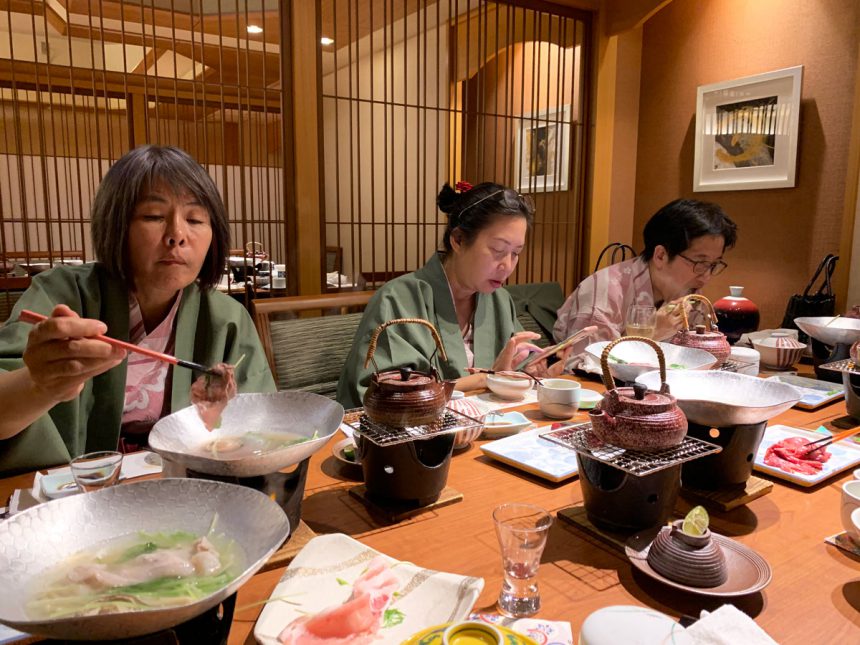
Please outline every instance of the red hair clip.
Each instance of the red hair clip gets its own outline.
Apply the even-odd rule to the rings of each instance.
[[[465,181],[459,181],[455,183],[455,188],[458,192],[462,193],[470,191],[473,187],[473,185]]]

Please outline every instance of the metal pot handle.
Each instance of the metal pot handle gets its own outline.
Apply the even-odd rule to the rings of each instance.
[[[443,360],[448,361],[445,350],[438,332],[433,324],[426,320],[418,318],[402,318],[390,320],[381,324],[375,329],[371,338],[364,364],[365,370],[372,360],[374,367],[378,373],[378,367],[373,357],[377,344],[379,335],[388,327],[395,324],[408,323],[412,323],[421,324],[429,328],[435,342],[437,351],[439,352]]]
[[[601,363],[603,383],[607,390],[614,389],[615,385],[609,370],[608,360],[611,350],[620,343],[626,341],[638,341],[643,342],[652,347],[657,355],[659,366],[661,382],[661,392],[668,391],[668,385],[666,381],[666,370],[665,357],[663,351],[657,343],[651,339],[645,337],[635,336],[625,336],[617,339],[609,343],[604,349],[601,355]]]
[[[709,319],[709,327],[710,331],[719,331],[716,322],[716,314],[712,303],[708,298],[700,294],[689,294],[683,297],[681,303],[681,308],[685,331],[690,331],[689,322],[685,304],[690,300],[696,300],[706,303],[710,311],[708,315]]]

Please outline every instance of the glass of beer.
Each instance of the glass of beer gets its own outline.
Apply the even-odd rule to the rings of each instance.
[[[654,306],[642,305],[633,305],[628,309],[625,325],[625,336],[640,336],[648,338],[652,338],[654,334],[656,325],[656,310]]]

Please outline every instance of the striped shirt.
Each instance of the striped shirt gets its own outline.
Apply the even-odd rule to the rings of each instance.
[[[604,268],[585,278],[568,298],[558,312],[553,334],[556,341],[560,342],[577,331],[592,324],[598,328],[595,334],[576,343],[566,366],[567,371],[578,369],[599,373],[599,366],[584,351],[588,344],[602,340],[614,340],[624,334],[626,313],[631,305],[654,306],[658,308],[664,303],[655,303],[653,293],[648,263],[639,256]]]

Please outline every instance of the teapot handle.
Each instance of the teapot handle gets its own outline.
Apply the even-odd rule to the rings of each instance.
[[[615,385],[609,370],[608,360],[611,350],[618,344],[625,341],[638,341],[646,343],[654,349],[658,359],[661,382],[661,391],[667,390],[665,357],[663,351],[657,343],[651,339],[645,337],[635,336],[621,337],[609,343],[604,349],[601,355],[601,363],[603,383],[607,390],[614,389]]]
[[[689,294],[682,298],[681,309],[685,331],[689,331],[690,327],[686,307],[687,301],[694,300],[706,303],[709,310],[709,331],[718,331],[716,314],[713,306],[710,300],[706,297],[700,294]]]
[[[379,335],[388,327],[395,324],[408,323],[414,323],[421,324],[429,328],[435,342],[437,350],[440,354],[443,360],[448,361],[445,350],[438,332],[433,324],[426,320],[418,318],[401,318],[387,321],[379,325],[374,331],[369,344],[368,350],[364,364],[365,370],[373,359],[377,344]],[[374,360],[374,367],[379,371]]]

